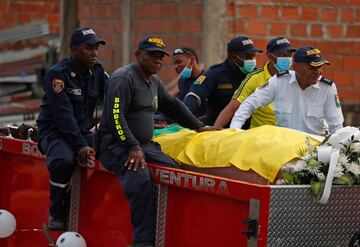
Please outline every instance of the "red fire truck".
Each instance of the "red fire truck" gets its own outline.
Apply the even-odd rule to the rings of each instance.
[[[330,203],[322,205],[313,201],[309,186],[259,185],[197,172],[159,167],[155,165],[150,166],[157,189],[157,231],[156,247],[190,247],[201,246],[214,247],[225,246],[229,247],[256,246],[260,247],[271,246],[341,247],[348,246],[350,240],[356,231],[360,229],[360,187],[333,187]],[[48,220],[49,194],[48,172],[44,164],[44,157],[37,148],[37,143],[31,140],[22,140],[6,136],[0,136],[0,209],[5,209],[15,216],[17,223],[17,230],[9,237],[0,239],[0,247],[36,247],[51,246],[48,237],[56,239],[62,232],[45,232],[42,226]],[[86,241],[88,247],[124,247],[130,245],[132,241],[129,205],[115,175],[107,171],[97,161],[95,169],[77,168],[73,176],[71,190],[69,194],[69,210],[68,229],[80,233]]]

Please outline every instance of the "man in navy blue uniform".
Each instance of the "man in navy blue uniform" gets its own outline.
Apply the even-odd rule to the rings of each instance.
[[[245,36],[240,36],[231,40],[227,45],[227,51],[228,55],[226,60],[222,63],[211,66],[204,74],[199,76],[194,82],[184,100],[184,103],[194,114],[204,101],[207,101],[207,107],[206,111],[205,124],[209,125],[213,125],[217,117],[222,110],[230,101],[234,92],[239,86],[243,79],[256,68],[256,61],[255,56],[257,52],[261,52],[263,51],[255,47],[251,39]]]
[[[101,135],[100,158],[102,165],[116,173],[120,180],[130,204],[133,229],[134,246],[154,246],[155,232],[155,198],[150,173],[146,166],[147,162],[169,167],[178,167],[177,163],[162,152],[158,143],[152,141],[154,122],[154,115],[157,110],[185,127],[199,131],[205,130],[202,123],[176,98],[170,95],[165,89],[161,81],[156,75],[161,69],[164,56],[167,55],[164,42],[160,37],[150,36],[139,42],[138,48],[135,53],[136,62],[127,66],[117,69],[111,76],[107,84],[104,106],[99,130]]]
[[[176,72],[180,76],[178,81],[179,95],[179,99],[183,101],[185,97],[189,91],[194,81],[201,75],[206,71],[201,68],[198,62],[198,56],[196,52],[192,48],[188,47],[182,47],[174,50],[173,56],[172,58],[173,62],[173,66]],[[200,117],[198,118],[204,117],[205,113],[205,102],[201,102],[204,103],[199,107],[197,112],[193,112],[195,116]]]
[[[85,166],[93,164],[93,155],[95,152],[93,148],[94,136],[90,130],[93,126],[93,115],[98,99],[103,99],[105,83],[108,77],[103,67],[97,60],[98,49],[99,45],[105,45],[105,41],[98,38],[92,28],[78,28],[73,32],[70,43],[71,53],[71,57],[63,60],[51,67],[45,76],[43,82],[43,88],[45,92],[39,116],[37,120],[38,129],[39,147],[42,152],[46,154],[46,162],[50,175],[50,210],[48,228],[55,230],[63,230],[65,227],[65,199],[66,191],[71,179],[72,174],[76,164]]]

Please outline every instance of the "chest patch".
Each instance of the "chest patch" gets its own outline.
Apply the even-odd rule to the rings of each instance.
[[[194,81],[194,85],[200,85],[205,81],[206,77],[207,76],[202,75],[200,76]]]
[[[82,93],[81,89],[73,88],[67,88],[67,92],[73,95],[77,96],[81,96],[82,94]]]
[[[55,93],[59,93],[58,94],[62,92],[64,88],[64,81],[61,79],[53,79],[52,82],[52,87]]]
[[[219,84],[217,88],[220,89],[233,89],[233,85],[230,83],[222,83],[224,84]]]

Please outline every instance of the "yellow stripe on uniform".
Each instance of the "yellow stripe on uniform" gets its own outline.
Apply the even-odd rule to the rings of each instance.
[[[251,73],[247,75],[245,79],[241,82],[239,87],[234,93],[232,99],[236,100],[238,98],[242,91],[244,87],[249,80],[252,76],[261,72],[265,69],[263,67],[258,69],[257,69]]]
[[[126,140],[126,138],[122,129],[122,127],[119,120],[120,106],[120,101],[119,97],[115,97],[114,100],[113,113],[113,117],[115,125],[115,127],[119,136],[122,141]]]

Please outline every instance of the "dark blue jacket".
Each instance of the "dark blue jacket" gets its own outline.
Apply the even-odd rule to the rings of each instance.
[[[37,120],[39,141],[43,138],[64,138],[71,145],[76,153],[83,147],[89,145],[92,138],[90,130],[93,126],[93,116],[96,105],[98,99],[102,100],[104,95],[104,87],[108,76],[104,69],[100,63],[96,63],[93,67],[81,74],[75,73],[74,61],[71,59],[64,59],[50,68],[43,80],[43,88],[45,93],[43,97],[43,102],[39,116]]]
[[[223,62],[212,66],[202,75],[195,80],[184,100],[185,105],[194,113],[198,107],[199,108],[204,101],[207,101],[205,124],[209,125],[213,125],[217,117],[225,106],[228,104],[231,99],[234,92],[246,76],[247,75],[240,71],[236,72],[230,67],[228,59]]]

